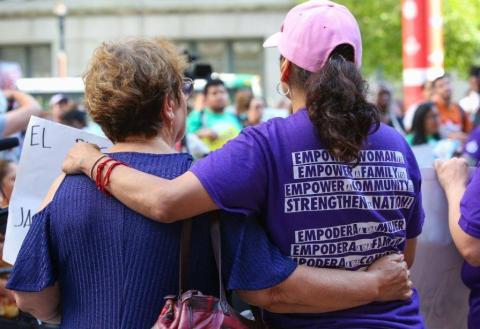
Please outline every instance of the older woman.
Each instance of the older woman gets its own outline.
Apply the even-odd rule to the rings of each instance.
[[[163,296],[177,293],[179,235],[181,224],[170,225],[153,222],[127,208],[110,196],[101,193],[87,176],[69,176],[53,185],[45,201],[45,207],[36,215],[16,262],[8,287],[14,290],[20,307],[42,320],[61,323],[61,328],[150,328],[163,305]],[[186,98],[191,90],[191,81],[182,80],[183,62],[168,42],[135,40],[104,44],[97,49],[85,77],[87,106],[93,118],[115,144],[109,151],[110,158],[122,161],[131,167],[168,180],[188,171],[191,161],[190,155],[174,153],[174,145],[184,134],[186,110]],[[377,300],[407,299],[411,293],[402,256],[394,255],[384,258],[366,272],[360,273],[299,267],[270,245],[262,230],[252,221],[229,216],[223,228],[225,267],[224,274],[229,288],[251,290],[248,295],[255,303],[272,310],[317,312],[351,307]],[[217,286],[206,217],[200,217],[194,222],[190,263],[190,287],[208,294],[216,294]]]

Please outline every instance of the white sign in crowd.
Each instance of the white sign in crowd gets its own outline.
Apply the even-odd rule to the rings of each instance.
[[[421,309],[428,328],[459,329],[465,328],[468,310],[468,290],[461,281],[460,275],[462,260],[455,248],[449,232],[447,204],[445,197],[432,168],[423,168],[422,173],[422,188],[423,204],[426,215],[423,231],[418,240],[415,263],[411,271],[413,281],[420,295]],[[15,186],[10,204],[3,259],[7,262],[13,264],[32,221],[32,217],[37,211],[50,186],[61,171],[61,165],[70,147],[79,140],[94,143],[103,148],[108,148],[112,143],[107,139],[79,130],[36,117],[32,117],[27,130],[17,174]]]
[[[37,117],[32,117],[27,128],[20,161],[18,167],[16,180],[9,207],[9,213],[4,247],[3,258],[7,263],[14,264],[23,241],[31,224],[32,217],[38,210],[51,185],[60,174],[63,161],[69,149],[78,141],[92,142],[103,148],[109,148],[112,144],[108,139]]]

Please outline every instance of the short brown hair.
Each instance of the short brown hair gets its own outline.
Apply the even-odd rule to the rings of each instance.
[[[187,63],[171,43],[165,40],[159,39],[131,38],[116,42],[105,42],[95,50],[87,71],[84,75],[86,106],[94,121],[99,124],[107,136],[114,142],[120,142],[132,135],[140,135],[148,138],[156,136],[161,126],[161,112],[165,97],[173,97],[174,101],[180,102],[183,73]]]

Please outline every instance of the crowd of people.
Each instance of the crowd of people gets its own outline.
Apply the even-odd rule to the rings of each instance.
[[[468,94],[457,103],[453,101],[452,96],[453,92],[451,78],[447,73],[425,83],[423,87],[423,100],[411,106],[403,113],[401,104],[393,99],[391,92],[386,88],[380,88],[377,95],[376,104],[383,115],[383,122],[393,127],[406,137],[407,141],[412,148],[421,166],[432,166],[434,159],[447,159],[460,156],[465,157],[473,167],[480,161],[480,154],[478,146],[480,142],[479,136],[480,130],[477,126],[480,120],[480,67],[472,66],[469,72],[469,87]]]
[[[179,250],[186,219],[191,219],[192,230],[187,283],[183,288],[219,296],[218,280],[245,302],[261,309],[261,321],[272,328],[426,328],[419,308],[422,301],[409,276],[424,218],[419,167],[435,167],[449,204],[449,227],[454,242],[465,261],[461,277],[470,289],[469,329],[480,328],[480,173],[479,169],[468,186],[468,167],[480,164],[480,67],[472,66],[469,75],[469,92],[457,104],[452,98],[452,81],[448,73],[424,84],[424,99],[405,110],[387,86],[380,86],[373,102],[368,101],[366,84],[361,74],[362,46],[358,24],[347,8],[330,1],[308,1],[293,8],[287,15],[280,31],[265,41],[264,47],[277,47],[280,54],[280,81],[277,87],[292,115],[263,121],[266,102],[246,88],[235,91],[231,106],[229,90],[221,79],[208,79],[201,93],[195,94],[194,81],[184,75],[188,63],[168,40],[136,38],[104,43],[95,50],[85,74],[85,99],[83,105],[63,94],[53,95],[45,112],[33,97],[4,84],[1,93],[0,136],[21,136],[33,114],[79,129],[100,131],[114,143],[104,155],[93,144],[77,143],[70,151],[63,165],[64,172],[53,184],[34,219],[8,281],[0,278],[0,311],[15,300],[19,308],[42,321],[66,328],[150,328],[158,321],[166,321],[162,308],[165,296],[179,294]],[[0,161],[0,207],[8,208],[16,173],[17,151],[7,151]],[[219,279],[209,230],[213,216],[221,218],[222,253]],[[19,315],[10,309],[10,317]]]

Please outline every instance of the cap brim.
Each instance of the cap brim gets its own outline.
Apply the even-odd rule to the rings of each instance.
[[[282,33],[283,32],[277,32],[269,37],[263,44],[263,47],[266,48],[278,47],[279,46]]]

